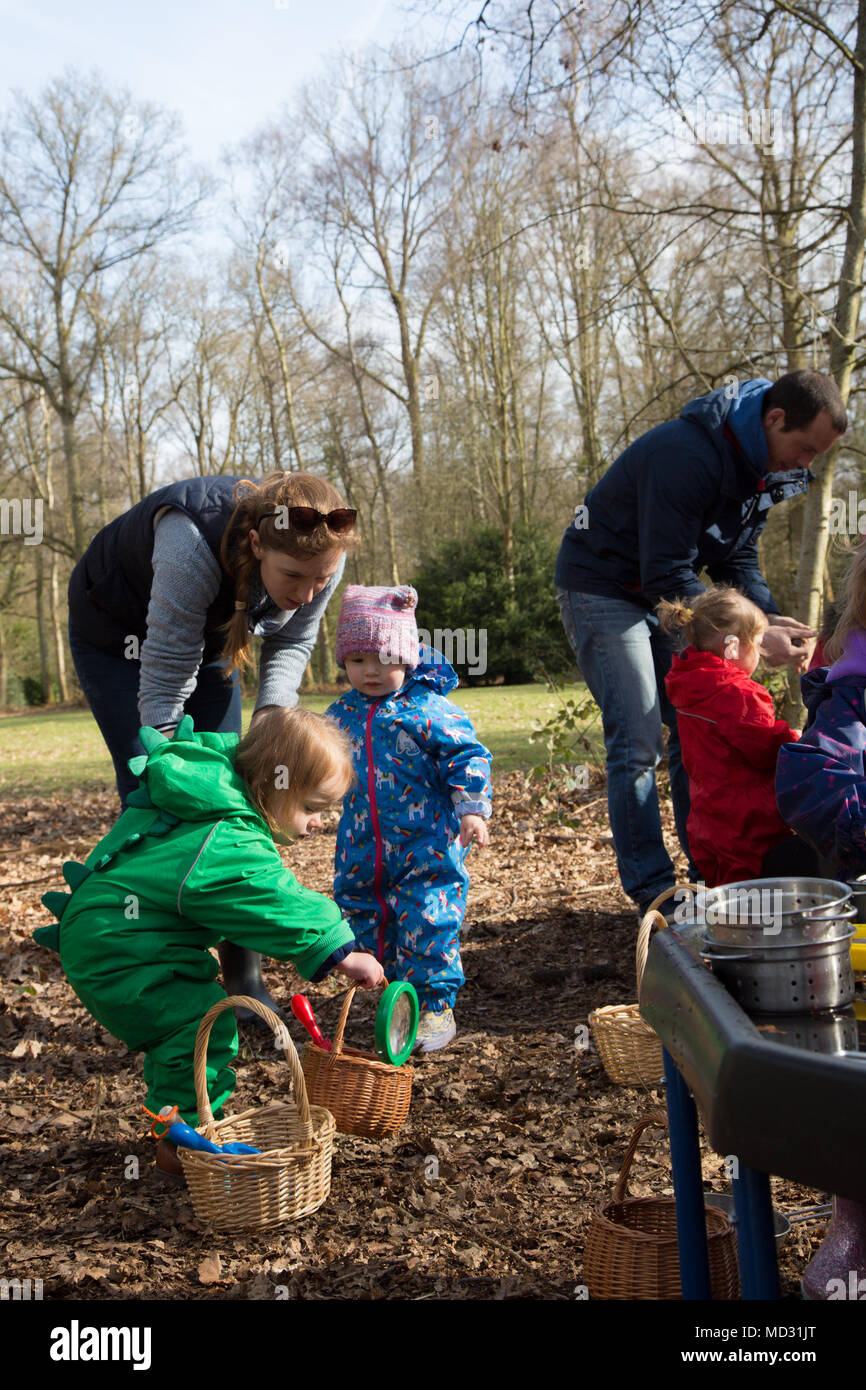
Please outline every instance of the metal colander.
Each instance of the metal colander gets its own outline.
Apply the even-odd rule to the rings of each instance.
[[[767,936],[802,941],[817,941],[836,935],[835,925],[853,917],[851,886],[843,882],[816,878],[767,878],[737,882],[696,892],[694,907],[694,922],[707,926],[708,936],[717,941],[756,944]]]

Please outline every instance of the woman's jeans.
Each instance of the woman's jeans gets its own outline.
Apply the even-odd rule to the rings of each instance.
[[[140,722],[138,707],[140,661],[114,655],[81,639],[69,625],[70,648],[79,682],[112,757],[121,804],[125,810],[127,798],[138,787],[139,779],[127,768],[128,759],[145,752],[138,737]],[[192,718],[197,731],[241,733],[242,711],[240,686],[237,670],[229,680],[224,677],[221,661],[200,666],[195,687],[184,708]]]
[[[663,842],[655,770],[664,755],[662,723],[669,728],[667,757],[677,835],[695,880],[699,877],[689,854],[686,827],[690,806],[688,778],[682,760],[675,713],[663,686],[676,647],[661,629],[657,617],[640,604],[628,600],[573,591],[556,590],[563,623],[583,678],[602,712],[606,751],[609,817],[623,890],[642,908],[676,881],[673,864]]]

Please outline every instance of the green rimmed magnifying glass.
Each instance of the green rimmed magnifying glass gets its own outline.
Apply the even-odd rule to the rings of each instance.
[[[377,1008],[374,1030],[375,1049],[379,1059],[397,1067],[405,1063],[411,1054],[415,1043],[419,1020],[419,1000],[415,989],[409,982],[395,982],[387,986]]]

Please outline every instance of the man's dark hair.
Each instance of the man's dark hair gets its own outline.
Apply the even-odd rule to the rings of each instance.
[[[834,430],[839,433],[844,433],[848,424],[846,411],[837,384],[831,376],[812,370],[799,370],[783,375],[767,390],[763,398],[761,412],[763,418],[771,409],[780,408],[785,412],[784,432],[807,428],[821,411],[828,411]]]

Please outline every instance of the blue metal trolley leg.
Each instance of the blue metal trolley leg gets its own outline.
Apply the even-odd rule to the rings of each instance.
[[[732,1182],[737,1228],[737,1234],[742,1293],[743,1300],[777,1300],[781,1297],[769,1178],[765,1173],[740,1165],[739,1176]]]
[[[677,1231],[683,1300],[708,1300],[712,1299],[696,1108],[687,1087],[667,1049],[663,1049],[666,1084],[671,1156],[676,1207]]]

